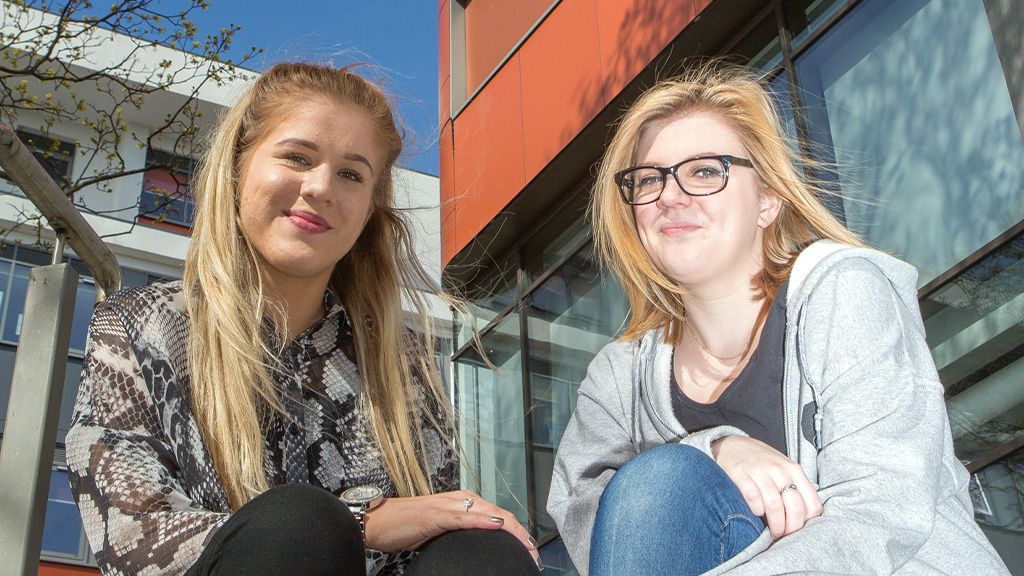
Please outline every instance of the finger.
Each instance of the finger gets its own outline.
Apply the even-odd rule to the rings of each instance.
[[[527,530],[514,518],[510,521],[506,521],[502,529],[508,532],[517,538],[524,546],[536,562],[539,557],[539,553],[537,549],[536,543]]]
[[[820,516],[822,512],[822,505],[819,494],[815,488],[806,477],[800,475],[793,482],[798,485],[799,492],[804,503],[806,511],[805,514],[806,519]]]
[[[475,529],[498,530],[503,528],[506,520],[499,516],[494,516],[484,512],[464,512],[460,511],[455,513],[452,529],[458,529],[462,530],[469,529]]]
[[[802,528],[807,518],[806,513],[806,506],[798,488],[796,488],[796,484],[787,484],[780,489],[783,503],[785,510],[785,528],[783,536],[788,535]]]
[[[761,497],[764,504],[764,516],[773,539],[778,539],[785,533],[786,527],[786,512],[782,497],[776,483],[770,478],[759,480],[758,485],[761,492]]]
[[[500,528],[508,532],[518,539],[530,553],[536,561],[539,556],[535,540],[532,537],[529,532],[518,520],[513,514],[486,501],[484,507],[495,518],[503,519]]]
[[[735,483],[748,507],[755,516],[761,517],[765,515],[764,503],[762,498],[760,489],[755,481],[749,477],[745,477]]]

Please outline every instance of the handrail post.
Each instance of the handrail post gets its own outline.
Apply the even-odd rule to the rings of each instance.
[[[115,257],[78,210],[19,139],[10,126],[0,123],[0,166],[46,219],[57,236],[52,265],[34,268],[30,274],[20,338],[17,350],[3,441],[0,451],[0,576],[33,576],[37,575],[48,495],[77,289],[78,275],[69,264],[61,264],[65,242],[92,272],[96,282],[96,303],[121,288],[121,273]]]
[[[21,333],[17,350],[0,460],[0,551],[0,576],[35,576],[38,570],[47,501],[74,310],[78,276],[68,263],[34,268],[30,273]]]

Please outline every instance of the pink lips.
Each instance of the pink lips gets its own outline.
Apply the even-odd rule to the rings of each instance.
[[[679,222],[677,223],[670,223],[666,224],[661,227],[661,233],[669,236],[682,235],[695,231],[700,228],[697,224],[686,222]]]
[[[289,210],[284,213],[291,223],[301,230],[312,233],[322,233],[332,228],[325,219],[311,212],[299,210]]]

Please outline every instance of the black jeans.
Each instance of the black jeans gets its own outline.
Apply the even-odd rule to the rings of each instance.
[[[213,535],[197,561],[185,576],[365,576],[365,565],[363,542],[358,523],[350,511],[337,497],[322,489],[307,485],[292,484],[274,487],[237,510]],[[536,576],[539,572],[527,550],[516,538],[501,530],[466,530],[447,533],[428,543],[406,569],[405,576]]]

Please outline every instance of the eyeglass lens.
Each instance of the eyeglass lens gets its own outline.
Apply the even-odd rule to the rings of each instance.
[[[707,195],[716,193],[724,188],[726,181],[726,168],[719,158],[705,158],[686,161],[674,167],[674,172],[678,185],[689,195]],[[625,173],[621,181],[623,190],[633,203],[644,203],[656,201],[664,189],[667,174],[672,168],[655,168],[641,167]]]

